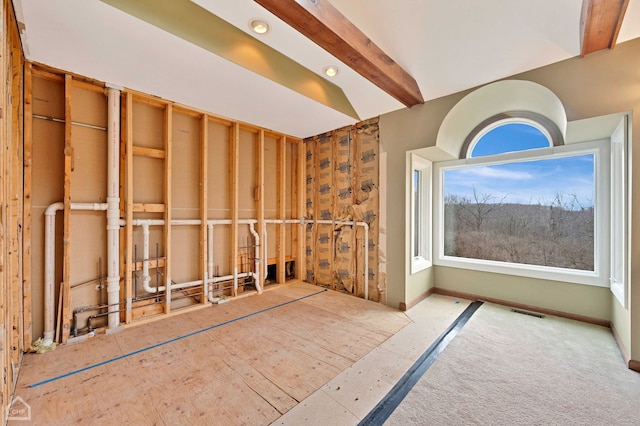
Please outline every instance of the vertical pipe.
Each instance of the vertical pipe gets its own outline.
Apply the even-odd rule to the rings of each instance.
[[[109,329],[117,328],[119,324],[119,295],[120,291],[119,250],[120,243],[119,238],[119,210],[120,172],[119,168],[120,154],[120,89],[112,86],[107,86],[108,108],[108,122],[107,137],[108,141],[107,168],[107,276],[108,324]]]
[[[55,290],[54,286],[55,276],[55,216],[57,212],[64,209],[64,202],[58,202],[50,205],[45,211],[45,244],[44,267],[44,300],[45,304],[44,309],[44,318],[45,324],[43,342],[45,346],[49,346],[53,343],[55,322]],[[78,210],[101,211],[107,210],[107,203],[70,203],[70,210]]]
[[[45,257],[44,261],[45,277],[45,300],[44,315],[45,319],[44,336],[44,345],[49,346],[53,343],[55,323],[55,289],[54,285],[55,277],[55,216],[56,212],[63,209],[65,205],[61,202],[53,204],[46,209],[45,214]]]
[[[144,288],[148,291],[149,285],[151,278],[149,272],[149,238],[150,240],[149,222],[144,220],[141,224],[143,232],[143,284]],[[156,288],[154,292],[159,292],[158,288]]]
[[[233,273],[233,290],[234,298],[237,294],[238,286],[238,269],[239,268],[235,267]]]
[[[263,227],[264,233],[263,238],[264,254],[263,258],[264,258],[264,278],[265,283],[268,276],[268,259],[267,232],[267,227],[266,222]]]
[[[258,233],[256,232],[255,227],[253,222],[248,223],[250,227],[250,231],[254,237],[254,263],[255,283],[258,294],[262,294],[262,286],[260,276],[261,278],[260,270],[261,266],[260,265],[260,238]]]
[[[369,272],[368,274],[369,264],[369,255],[368,251],[369,245],[368,241],[369,239],[369,225],[365,222],[359,222],[356,224],[363,226],[364,230],[364,271],[365,275],[364,280],[364,290],[365,300],[369,300],[368,292],[369,292],[368,284]]]
[[[213,278],[214,274],[214,264],[213,260],[214,256],[213,249],[214,251],[214,225],[209,223],[208,228],[208,235],[207,239],[208,243],[208,252],[207,269],[209,278]]]

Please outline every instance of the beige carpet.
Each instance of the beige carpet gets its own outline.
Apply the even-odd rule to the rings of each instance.
[[[472,317],[457,337],[453,340],[384,424],[394,425],[640,425],[640,374],[626,368],[612,335],[608,329],[565,319],[547,316],[543,319],[511,312],[508,308],[485,303]]]

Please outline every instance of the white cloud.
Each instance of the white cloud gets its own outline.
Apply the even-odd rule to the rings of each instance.
[[[459,172],[462,174],[483,178],[501,179],[518,180],[531,180],[534,176],[529,173],[520,171],[506,170],[502,168],[484,167],[475,167]]]

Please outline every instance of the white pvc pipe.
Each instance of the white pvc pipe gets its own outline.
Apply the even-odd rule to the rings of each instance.
[[[264,262],[264,277],[265,283],[268,276],[268,252],[267,237],[268,239],[267,232],[267,228],[266,224],[263,228],[263,236],[264,256],[263,254]]]
[[[207,279],[208,283],[214,283],[226,281],[233,281],[239,278],[242,278],[252,276],[256,279],[256,274],[251,272],[247,272],[243,273],[239,273],[235,275],[230,275],[211,278]],[[210,292],[208,297],[210,302],[215,303],[215,297]]]
[[[64,209],[64,203],[58,202],[50,205],[45,211],[45,247],[44,270],[44,335],[43,342],[45,346],[49,346],[53,344],[55,325],[55,288],[54,284],[55,278],[55,218],[56,212]],[[71,203],[70,210],[78,210],[101,211],[107,210],[108,203]]]
[[[269,224],[296,224],[301,223],[301,219],[266,219],[265,218],[264,223]]]
[[[120,216],[119,207],[120,173],[119,169],[120,155],[120,90],[116,88],[107,86],[108,109],[107,114],[108,119],[107,136],[108,142],[107,161],[107,281],[108,321],[108,328],[113,329],[119,326],[120,277],[119,264],[119,222]]]
[[[109,142],[108,157],[108,192],[107,203],[71,203],[70,210],[107,211],[107,222],[108,266],[107,287],[109,311],[109,329],[119,326],[118,304],[119,300],[119,229],[126,224],[125,220],[119,218],[119,173],[118,169],[119,153],[119,122],[114,124],[114,115],[119,115],[119,90],[109,88],[109,119],[108,138]],[[250,225],[250,230],[255,240],[255,273],[238,273],[236,268],[233,275],[221,277],[213,277],[213,225],[232,225],[231,219],[208,219],[208,269],[205,279],[172,285],[167,277],[168,286],[151,287],[149,269],[149,226],[157,226],[164,225],[164,219],[134,219],[131,225],[143,227],[143,285],[146,291],[152,294],[167,288],[180,289],[198,285],[233,280],[236,292],[239,278],[254,276],[258,293],[262,292],[260,277],[260,238],[254,227],[258,220],[253,219],[242,219],[237,223]],[[54,286],[55,276],[55,213],[64,209],[64,204],[59,202],[51,205],[45,210],[45,310],[45,321],[44,344],[49,345],[53,344],[55,321],[55,290]],[[267,259],[268,250],[266,225],[263,234],[263,243],[264,275],[266,280],[268,270]],[[171,221],[171,225],[201,225],[201,220],[176,219]],[[294,219],[271,219],[263,223],[295,224],[303,221]],[[353,222],[317,221],[318,223],[353,224]],[[359,221],[356,225],[365,226],[365,240],[369,225]],[[367,269],[368,258],[366,254],[368,246],[365,241],[365,268]],[[369,275],[365,274],[365,285]],[[365,295],[368,290],[365,286]]]
[[[214,273],[213,272],[214,264],[213,260],[214,248],[214,243],[213,239],[214,235],[214,224],[208,224],[208,234],[207,238],[208,248],[207,271],[208,277],[212,277]]]
[[[233,294],[236,295],[237,295],[238,283],[238,267],[234,268],[233,281]]]
[[[149,285],[151,278],[149,272],[149,238],[150,234],[149,230],[149,226],[146,222],[142,224],[143,236],[143,286],[147,292],[152,292],[152,291]]]
[[[369,225],[365,222],[357,222],[357,226],[363,226],[364,230],[364,245],[365,249],[364,254],[364,267],[365,277],[364,281],[365,291],[365,300],[369,300],[368,291],[369,293],[368,284],[368,280],[369,276],[368,271],[369,266],[368,265],[369,261],[368,250],[368,239]]]
[[[149,293],[156,293],[167,290],[167,286],[152,287],[150,284],[151,278],[149,272],[149,226],[158,225],[164,225],[164,220],[160,219],[137,219],[132,222],[132,226],[141,226],[143,229],[143,286],[145,291]],[[233,222],[228,219],[213,219],[207,220],[208,228],[208,245],[207,274],[208,278],[213,276],[213,227],[217,224],[223,224],[227,225]],[[253,235],[256,240],[256,269],[259,265],[258,252],[259,238],[254,226],[258,221],[253,219],[243,219],[238,221],[239,224],[248,224]],[[199,225],[203,222],[198,219],[175,219],[171,221],[172,226],[188,226]],[[207,279],[177,284],[168,284],[173,289],[181,289],[203,284]],[[254,276],[258,293],[262,293],[262,289],[260,284],[258,271]],[[166,283],[170,283],[169,277]],[[237,282],[234,288],[237,289]]]

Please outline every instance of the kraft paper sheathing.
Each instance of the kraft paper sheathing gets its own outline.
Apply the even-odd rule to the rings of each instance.
[[[306,198],[305,207],[306,205],[305,217],[311,221],[314,217],[314,200],[316,175],[315,168],[315,144],[314,140],[309,140],[305,142],[306,184]],[[306,276],[305,281],[316,284],[314,271],[315,259],[314,255],[315,253],[314,247],[315,243],[315,227],[311,224],[305,224],[305,232]]]
[[[362,123],[310,138],[306,142],[306,219],[343,220],[365,221],[369,226],[368,259],[369,299],[380,302],[386,290],[386,277],[379,276],[379,188],[379,139],[377,118]],[[307,260],[307,281],[364,297],[364,256],[363,243],[364,233],[362,227],[307,224],[305,236]]]
[[[379,133],[378,122],[377,118],[356,125],[356,138],[358,146],[358,159],[356,168],[359,185],[356,189],[356,205],[354,205],[354,215],[359,215],[363,221],[369,224],[368,256],[368,293],[371,300],[380,301],[380,296],[384,289],[379,288],[380,284],[378,273],[378,244],[379,216]]]

